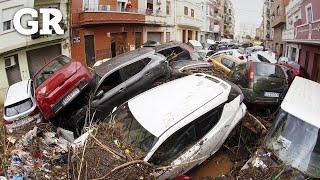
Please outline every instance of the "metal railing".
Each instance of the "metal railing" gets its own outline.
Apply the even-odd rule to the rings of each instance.
[[[85,12],[111,12],[130,13],[134,13],[146,15],[163,17],[168,16],[166,13],[161,10],[157,9],[145,9],[139,8],[125,7],[127,6],[121,7],[113,7],[109,5],[103,5],[94,3],[90,3],[88,4],[84,4],[82,10],[80,11]]]

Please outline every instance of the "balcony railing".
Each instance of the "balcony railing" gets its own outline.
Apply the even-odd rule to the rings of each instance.
[[[183,16],[178,16],[177,19],[177,24],[180,25],[187,26],[196,27],[200,28],[203,24],[203,20],[202,22],[200,19],[193,18],[195,17]]]
[[[296,39],[299,40],[315,40],[319,41],[320,39],[320,20],[307,24],[300,25],[296,27]]]

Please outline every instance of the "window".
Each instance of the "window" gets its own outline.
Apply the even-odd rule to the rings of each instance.
[[[205,114],[179,130],[172,135],[158,148],[149,161],[156,165],[167,165],[177,158],[199,141],[202,138],[211,130],[213,129],[215,125],[219,122],[221,115],[223,104]]]
[[[166,41],[167,43],[170,42],[170,38],[171,40],[170,36],[170,32],[166,32]]]
[[[247,64],[241,64],[237,66],[236,66],[233,71],[231,75],[231,81],[235,83],[236,84],[240,85],[244,88],[248,88],[249,84],[248,83],[248,71]]]
[[[278,6],[276,10],[276,15],[279,16],[280,14],[280,7]]]
[[[147,0],[147,11],[146,9],[147,13],[148,14],[152,14],[153,12],[154,7],[153,6],[153,0]]]
[[[98,91],[97,89],[97,93],[98,93],[102,90],[105,92],[107,92],[117,86],[129,79],[140,72],[151,60],[150,58],[147,58],[140,60],[130,64],[112,73],[107,77],[104,79],[102,84],[100,86]]]
[[[194,17],[194,9],[191,9],[191,17]]]
[[[306,10],[307,16],[307,23],[312,23],[313,19],[312,9],[311,5],[309,6],[308,6]]]
[[[258,54],[258,56],[257,56],[260,61],[262,62],[271,63],[269,60],[262,56],[263,55]]]
[[[30,109],[31,107],[32,109],[33,104],[32,100],[29,98],[27,99],[26,99],[12,105],[5,107],[5,115],[8,117],[14,116],[24,112]]]
[[[8,21],[3,22],[3,31],[7,31],[11,29],[13,29],[13,25],[12,20],[8,20]]]
[[[171,3],[172,2],[168,1],[166,3],[166,14],[169,15],[170,15]]]
[[[235,62],[231,61],[232,60],[226,59],[225,58],[221,60],[221,63],[225,66],[230,69],[233,69],[235,65]]]
[[[62,67],[71,62],[71,59],[65,56],[59,56],[54,60],[52,61],[47,65],[38,73],[34,79],[35,84],[35,88],[36,88],[40,85],[50,77],[56,72],[62,68]]]
[[[185,6],[184,9],[184,15],[186,15],[187,17],[188,13],[188,7]]]

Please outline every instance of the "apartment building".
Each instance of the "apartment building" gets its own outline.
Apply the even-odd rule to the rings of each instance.
[[[143,26],[145,22],[145,17],[146,9],[139,9],[138,4],[138,0],[125,0],[121,1],[113,0],[72,0],[71,12],[71,49],[72,57],[91,67],[98,60],[100,60],[113,57],[141,46],[143,42]]]
[[[176,0],[176,30],[176,40],[182,42],[188,42],[188,40],[199,40],[200,30],[200,29],[203,25],[203,20],[201,20],[201,13],[200,15],[201,7],[201,1],[187,0]]]
[[[0,49],[0,74],[1,78],[0,85],[0,102],[2,104],[7,87],[19,81],[32,78],[38,70],[50,60],[56,56],[63,54],[69,56],[70,54],[70,47],[68,29],[68,0],[2,0],[0,3],[0,36],[1,40]],[[64,29],[65,33],[64,35],[55,35],[45,36],[37,34],[34,34],[30,36],[26,36],[18,33],[13,26],[13,18],[15,13],[20,9],[26,7],[38,9],[41,8],[55,8],[60,9],[63,15],[63,19],[59,25]],[[42,18],[41,17],[33,19],[28,16],[24,16],[21,21],[22,26],[26,27],[29,20],[39,20],[40,24],[39,25],[41,29]]]
[[[272,46],[271,42],[273,39],[273,29],[271,27],[271,1],[273,0],[265,0],[264,3],[263,7],[262,22],[261,27],[262,25],[261,39],[264,40],[265,44],[266,47],[270,47]]]
[[[200,41],[201,43],[206,44],[208,39],[212,40],[213,41],[218,41],[221,39],[220,34],[220,22],[218,22],[222,20],[221,16],[219,19],[219,12],[218,5],[216,0],[203,0],[201,6],[201,12],[200,10],[201,16],[201,20],[204,22],[202,28],[201,26]]]
[[[319,9],[320,5],[320,0],[291,0],[289,4],[286,8],[287,17],[287,28],[283,35],[283,40],[287,42],[286,51],[286,56],[291,60],[297,61],[300,65],[306,69],[311,79],[317,82],[320,82],[320,13]]]
[[[145,41],[150,40],[156,41],[162,43],[164,43],[175,40],[176,33],[175,28],[175,1],[173,0],[167,0],[163,1],[157,0],[139,0],[139,8],[143,10],[145,10],[145,24],[143,28],[143,42],[147,42]]]
[[[232,2],[229,0],[225,0],[224,3],[224,31],[223,36],[224,38],[233,39],[234,37],[235,20],[234,15],[234,11]]]
[[[284,43],[282,40],[282,33],[285,29],[286,22],[286,18],[285,7],[288,5],[289,1],[290,0],[274,0],[272,1],[271,2],[271,26],[273,29],[273,35],[272,40],[271,47],[276,54],[277,57],[280,57],[284,55]]]

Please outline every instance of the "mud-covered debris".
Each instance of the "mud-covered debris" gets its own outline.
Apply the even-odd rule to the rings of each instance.
[[[89,137],[86,141],[79,141],[83,146],[74,150],[72,154],[70,165],[70,170],[72,175],[71,179],[76,179],[80,176],[83,179],[150,179],[154,179],[153,174],[153,166],[150,164],[142,160],[142,156],[140,152],[138,152],[129,145],[119,141],[121,135],[116,127],[111,126],[107,123],[101,123],[98,128],[84,135]],[[81,137],[79,138],[86,139]]]

